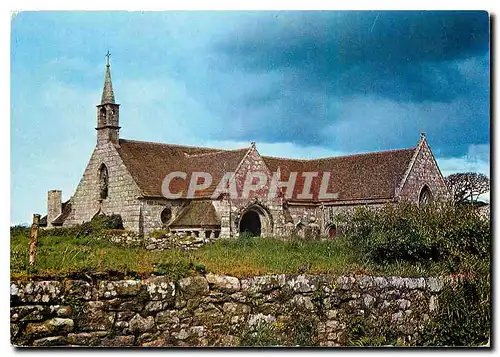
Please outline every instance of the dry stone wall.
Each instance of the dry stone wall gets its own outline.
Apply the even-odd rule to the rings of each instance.
[[[338,346],[349,345],[353,321],[361,319],[371,323],[374,329],[390,328],[395,334],[406,341],[416,338],[417,334],[434,315],[439,305],[440,293],[448,282],[445,278],[419,278],[352,276],[270,275],[239,279],[235,277],[209,274],[205,276],[192,276],[175,281],[163,276],[154,276],[140,280],[112,280],[108,277],[88,276],[84,279],[67,278],[39,281],[11,280],[11,342],[17,346],[98,346],[117,347],[136,346],[149,347],[172,346],[233,346],[248,345],[264,327],[284,336],[292,346],[297,343],[323,346]]]

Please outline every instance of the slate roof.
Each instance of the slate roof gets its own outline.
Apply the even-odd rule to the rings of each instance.
[[[338,193],[337,201],[369,200],[378,199],[390,199],[394,197],[396,188],[401,181],[417,148],[409,148],[407,149],[384,151],[352,155],[309,160],[299,160],[270,157],[262,157],[271,173],[280,170],[280,181],[288,181],[291,172],[298,172],[294,192],[290,201],[303,201],[296,196],[303,191],[305,178],[299,173],[304,172],[319,172],[318,176],[312,180],[311,191],[313,195],[312,201],[317,201],[323,172],[331,172],[327,193]]]
[[[271,174],[279,168],[281,181],[287,181],[291,172],[297,172],[296,186],[290,201],[319,202],[318,196],[323,172],[331,172],[327,193],[338,193],[337,201],[388,199],[394,198],[396,188],[401,181],[417,148],[404,149],[308,160],[302,160],[272,157],[262,157]],[[176,171],[187,172],[187,179],[173,179],[170,184],[170,191],[174,193],[183,191],[186,195],[192,172],[209,172],[212,176],[212,182],[208,189],[196,192],[196,198],[209,198],[225,172],[235,171],[249,149],[227,150],[135,141],[120,139],[119,154],[145,197],[162,197],[161,186],[166,174]],[[304,179],[301,172],[319,172],[318,177],[313,178],[311,188],[313,199],[301,199],[296,196],[303,191]]]
[[[188,173],[187,179],[173,179],[170,184],[170,191],[174,193],[183,191],[186,195],[192,172],[208,172],[213,176],[212,184],[208,189],[196,193],[200,197],[209,197],[226,171],[234,171],[243,158],[248,149],[226,150],[146,142],[120,139],[118,153],[145,197],[162,197],[161,186],[166,175],[171,172],[179,171]]]
[[[220,227],[220,220],[216,213],[215,209],[211,201],[205,200],[192,200],[186,207],[182,209],[178,216],[175,219],[169,226],[170,228],[191,227],[197,227],[201,226],[206,227]]]

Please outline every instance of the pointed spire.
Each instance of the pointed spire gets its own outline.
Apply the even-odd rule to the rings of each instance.
[[[106,104],[108,103],[115,104],[114,92],[113,91],[111,79],[110,68],[109,59],[110,55],[109,50],[106,55],[107,60],[106,61],[106,69],[104,86],[101,100],[101,104]]]

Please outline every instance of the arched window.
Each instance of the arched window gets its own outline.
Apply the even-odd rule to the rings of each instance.
[[[105,164],[101,164],[100,168],[99,169],[99,182],[100,198],[105,200],[108,196],[109,177],[107,168]]]
[[[170,208],[169,207],[165,207],[167,208],[163,209],[160,216],[162,224],[165,226],[167,226],[170,221],[172,217],[172,212]]]
[[[432,202],[432,194],[428,186],[426,185],[424,185],[424,186],[421,190],[419,197],[419,205],[423,205]]]
[[[329,238],[332,240],[335,239],[337,232],[337,228],[335,224],[333,224],[329,226],[327,230]]]
[[[100,108],[100,114],[99,112],[101,125],[104,125],[108,124],[106,122],[106,109],[103,107]]]

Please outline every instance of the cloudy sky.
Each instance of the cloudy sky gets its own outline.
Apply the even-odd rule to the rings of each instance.
[[[424,130],[444,175],[464,171],[477,171],[489,175],[490,156],[489,77],[489,20],[487,12],[309,12],[23,12],[12,17],[11,55],[11,223],[30,222],[32,212],[46,213],[46,194],[49,189],[63,189],[63,200],[73,195],[95,144],[96,106],[100,99],[104,77],[106,50],[111,52],[111,68],[116,100],[120,105],[121,138],[228,148],[246,147],[254,140],[261,154],[303,158],[319,157],[415,146]]]

